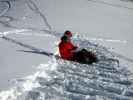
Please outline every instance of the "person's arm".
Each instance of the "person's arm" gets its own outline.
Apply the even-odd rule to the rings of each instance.
[[[74,45],[73,50],[75,50],[79,47],[75,46]]]
[[[72,50],[75,50],[79,47],[74,45],[73,45],[70,41],[70,44],[72,48]]]

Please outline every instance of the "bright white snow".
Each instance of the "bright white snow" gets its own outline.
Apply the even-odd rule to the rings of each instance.
[[[94,0],[60,0],[56,1],[50,0],[10,0],[11,8],[5,13],[0,15],[0,36],[5,35],[12,38],[27,44],[43,49],[47,51],[54,52],[57,50],[57,42],[58,44],[60,34],[55,37],[47,34],[52,34],[48,30],[56,31],[56,33],[63,33],[67,29],[80,35],[80,37],[87,39],[94,42],[99,43],[105,46],[110,50],[114,52],[123,56],[124,57],[120,60],[120,65],[123,65],[131,71],[133,70],[132,66],[133,64],[127,61],[123,58],[127,57],[128,58],[133,59],[132,39],[133,13],[132,1],[120,0],[98,0],[100,1]],[[41,92],[32,91],[27,93],[26,91],[39,87],[39,84],[35,82],[35,84],[33,79],[36,79],[36,75],[38,76],[39,74],[46,78],[47,74],[43,70],[41,74],[36,70],[36,66],[42,63],[46,64],[51,58],[46,57],[42,55],[30,54],[19,52],[15,50],[24,50],[25,48],[16,45],[1,39],[0,40],[0,46],[1,50],[0,57],[0,69],[1,67],[0,76],[0,97],[2,97],[2,100],[7,100],[6,97],[11,96],[9,100],[12,100],[18,96],[25,95],[19,98],[27,96],[27,94],[33,95],[39,95],[39,99],[45,95]],[[11,81],[15,79],[20,79],[25,77],[31,75],[32,78],[27,80],[22,81],[22,86],[19,91],[18,86]],[[89,95],[83,96],[79,95],[81,96],[81,100],[85,98],[89,98]],[[68,93],[65,99],[68,100]],[[52,66],[48,64],[46,68]],[[62,90],[59,89],[59,95]],[[37,100],[43,100],[42,98]],[[6,3],[4,4],[8,7]],[[0,8],[0,13],[2,10]],[[74,91],[78,91],[73,89],[72,89]],[[97,97],[91,99],[96,99]],[[8,91],[1,91],[6,90]],[[61,95],[58,96],[61,97]]]

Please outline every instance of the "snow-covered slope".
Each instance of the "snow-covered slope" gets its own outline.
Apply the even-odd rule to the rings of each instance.
[[[51,59],[48,64],[40,64],[36,73],[34,74],[21,79],[15,79],[11,81],[16,85],[8,91],[4,91],[0,93],[0,98],[3,100],[19,100],[17,99],[24,100],[100,100],[98,99],[105,100],[132,100],[133,98],[132,96],[133,90],[132,76],[133,74],[129,71],[123,66],[121,66],[113,56],[113,54],[111,53],[105,48],[101,46],[95,44],[95,45],[91,43],[88,41],[86,41],[76,38],[76,41],[74,38],[74,42],[81,46],[85,48],[91,49],[96,52],[100,61],[91,65],[80,64],[74,62],[66,61],[59,59],[51,58]]]
[[[34,0],[18,0],[14,1],[10,0],[11,7],[7,13],[0,17],[0,27],[1,35],[5,35],[18,41],[35,46],[44,50],[54,52],[56,51],[56,43],[59,39],[60,33],[62,34],[64,30],[68,29],[79,34],[81,38],[77,38],[75,35],[73,42],[78,44],[79,46],[88,48],[89,50],[93,50],[97,53],[99,58],[113,58],[117,55],[117,59],[121,57],[120,63],[120,67],[118,69],[116,61],[109,60],[95,64],[90,66],[67,62],[66,62],[45,57],[45,56],[17,52],[16,50],[23,50],[24,48],[11,43],[4,40],[0,39],[1,44],[0,63],[2,69],[0,73],[0,89],[9,89],[9,90],[5,91],[1,91],[0,95],[0,99],[5,100],[20,100],[77,100],[110,100],[132,100],[132,76],[128,77],[126,76],[132,73],[128,71],[129,68],[132,72],[132,64],[130,59],[127,58],[133,58],[132,47],[132,30],[133,20],[132,22],[133,13],[132,2],[128,2],[117,0],[107,0],[109,1],[101,0],[60,0],[56,1],[50,0]],[[115,53],[110,52],[105,48],[101,46],[90,43],[89,40],[99,43],[105,46],[115,52]],[[31,67],[41,64],[39,70]],[[8,84],[7,79],[11,83],[10,90]],[[49,59],[51,61],[48,63]],[[128,63],[126,60],[130,61]],[[49,32],[52,30],[53,32]],[[31,74],[31,76],[27,75]],[[46,35],[51,34],[53,35]],[[55,43],[54,45],[53,40]]]

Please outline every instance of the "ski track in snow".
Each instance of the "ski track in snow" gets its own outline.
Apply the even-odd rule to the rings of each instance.
[[[48,28],[48,30],[50,30],[51,32],[52,28],[51,26],[48,22],[47,19],[44,14],[40,11],[36,4],[31,0],[28,0],[27,3],[28,7],[37,14],[39,14],[39,16],[43,19],[44,23],[44,25],[45,23]]]
[[[0,10],[0,18],[2,16],[10,9],[11,5],[9,1],[3,1],[5,0],[1,1],[0,2],[0,7],[1,5]]]
[[[104,1],[100,0],[99,1],[95,0],[87,0],[90,2],[98,3],[110,6],[115,7],[122,8],[130,10],[133,10],[133,8],[125,6],[119,5],[121,4],[116,4]]]

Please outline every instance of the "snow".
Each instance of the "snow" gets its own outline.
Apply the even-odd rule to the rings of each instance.
[[[26,44],[28,44],[45,50],[51,52],[56,52],[57,48],[57,44],[59,40],[59,36],[66,30],[68,29],[77,34],[82,38],[78,40],[78,45],[84,47],[88,46],[88,49],[90,49],[87,40],[103,45],[110,50],[118,54],[122,55],[122,58],[119,58],[120,60],[121,69],[116,69],[127,73],[128,68],[131,72],[133,70],[131,62],[125,60],[126,57],[131,59],[133,58],[132,47],[132,32],[133,20],[132,22],[133,14],[132,1],[112,0],[98,0],[100,1],[92,0],[60,0],[56,1],[50,0],[14,0],[10,0],[11,8],[5,13],[0,17],[0,36],[4,35]],[[70,74],[72,72],[71,68],[65,68],[67,63],[61,62],[61,64],[56,64],[60,62],[47,63],[52,59],[41,55],[23,53],[15,50],[23,50],[27,49],[11,43],[0,38],[0,46],[1,50],[0,57],[0,65],[1,69],[0,74],[0,97],[3,100],[23,100],[32,98],[34,100],[49,100],[47,96],[50,95],[49,97],[59,100],[95,100],[103,99],[107,100],[112,99],[129,100],[133,97],[128,95],[133,93],[128,91],[132,90],[131,85],[128,90],[122,88],[125,92],[119,95],[107,93],[103,92],[111,89],[105,86],[111,86],[106,84],[102,85],[105,91],[98,90],[100,87],[95,87],[98,89],[89,88],[83,83],[87,83],[90,87],[95,82],[88,83],[95,80],[86,80],[89,76],[86,74],[84,74],[87,69],[76,69],[75,65],[68,63],[69,67],[74,67],[75,72],[80,71],[83,73]],[[58,79],[56,78],[62,79],[62,77],[57,75],[64,75],[59,73],[57,68],[62,65],[63,65],[64,70],[70,73],[65,73],[66,77],[64,77],[68,82],[65,81],[63,85],[55,86],[48,88],[47,85],[51,81]],[[102,48],[100,50],[99,48],[97,53],[102,52],[103,55],[110,56],[112,57],[112,53],[110,53],[100,46],[97,46]],[[117,83],[113,92],[119,93],[116,88],[118,88]],[[44,70],[35,69],[40,63],[41,65],[39,67]],[[103,83],[96,82],[96,86]],[[82,78],[77,76],[77,74],[81,74]],[[94,92],[95,96],[89,95]],[[53,32],[51,33],[47,30],[52,30]],[[114,79],[110,80],[107,78],[109,81],[116,80]],[[83,79],[83,75],[87,77]],[[55,36],[48,35],[49,33]],[[115,86],[111,84],[112,88]],[[58,73],[54,73],[55,70]],[[113,71],[112,78],[114,74],[115,75]],[[51,77],[51,74],[55,76]],[[103,78],[102,76],[98,79]],[[42,84],[43,86],[39,85]],[[53,93],[53,95],[50,94]]]
[[[116,70],[117,66],[111,66],[111,65],[110,61],[105,63],[109,63],[109,68],[110,69],[106,68],[106,64],[101,62],[99,65],[95,64],[91,65],[84,65],[72,62],[65,61],[61,60],[57,60],[53,58],[48,64],[40,64],[38,67],[37,72],[32,75],[26,77],[22,79],[11,80],[17,85],[15,87],[10,90],[6,91],[2,91],[0,94],[1,99],[4,100],[19,100],[17,99],[24,100],[50,100],[48,99],[55,100],[72,100],[76,99],[81,100],[88,100],[92,99],[99,100],[100,97],[102,99],[101,100],[105,99],[120,100],[131,100],[132,96],[131,94],[130,96],[130,90],[132,94],[132,87],[130,82],[131,81],[126,78],[125,73],[121,72],[121,68]],[[105,66],[105,70],[103,72],[103,66]],[[118,71],[116,75],[115,71]],[[114,63],[111,64],[114,65]],[[128,89],[126,88],[129,87]]]

